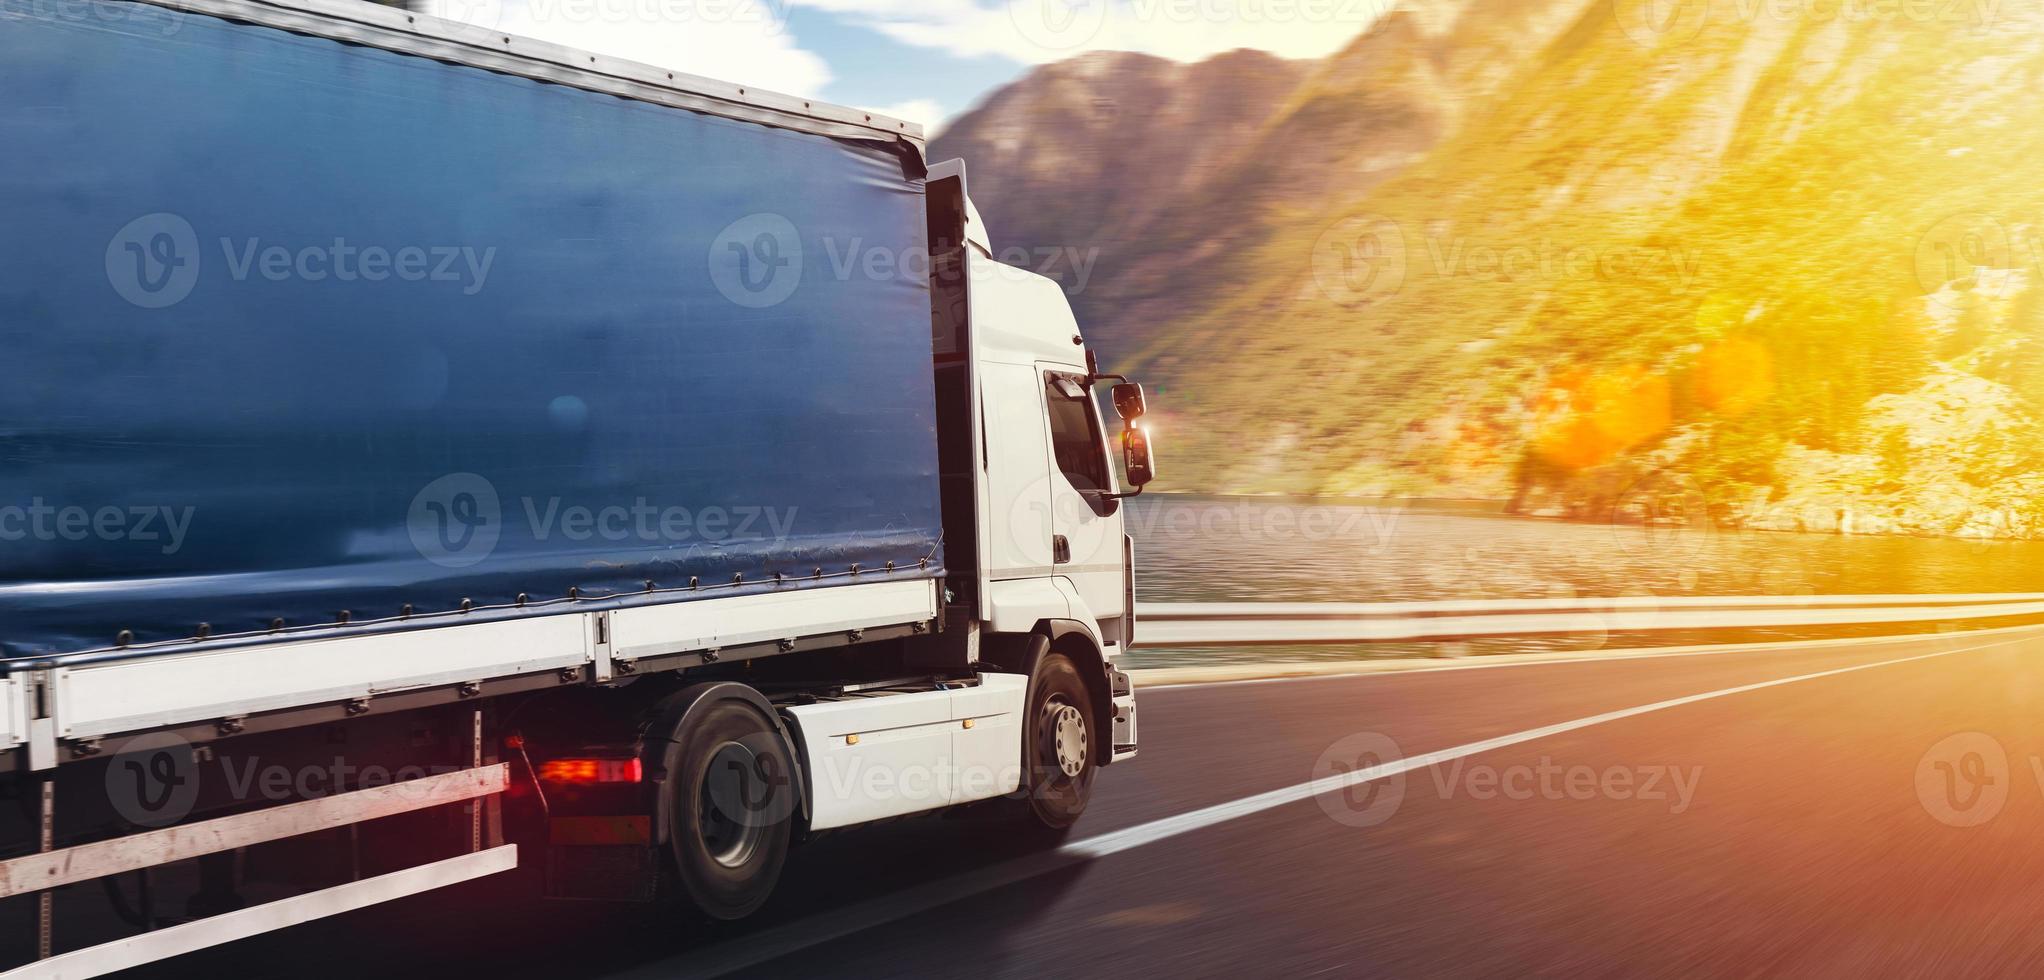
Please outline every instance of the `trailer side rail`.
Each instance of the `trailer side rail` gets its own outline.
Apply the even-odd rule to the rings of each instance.
[[[569,683],[604,683],[638,670],[673,669],[848,643],[932,630],[939,614],[936,580],[921,579],[856,585],[384,633],[211,648],[201,641],[182,651],[17,673],[0,693],[0,723],[10,711],[28,716],[34,703],[46,706],[43,717],[27,716],[0,728],[28,750],[28,769],[41,770],[96,753],[101,738],[194,726],[217,736],[257,730],[252,716],[323,706],[330,716],[415,706],[405,697],[430,692],[441,702]]]
[[[0,897],[47,892],[55,888],[426,809],[493,796],[509,788],[509,764],[498,764],[439,775],[14,858],[0,863]],[[114,972],[515,868],[518,854],[515,844],[483,849],[478,840],[472,852],[457,857],[60,954],[45,956],[0,977],[89,977]],[[46,902],[42,912],[44,936],[48,936],[50,913]]]

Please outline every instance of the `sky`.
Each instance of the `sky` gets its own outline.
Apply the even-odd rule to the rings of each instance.
[[[1135,51],[1183,61],[1197,61],[1238,48],[1258,48],[1289,59],[1330,55],[1369,27],[1393,0],[427,0],[426,11],[444,18],[726,81],[877,111],[936,129],[1034,66],[1098,50]]]

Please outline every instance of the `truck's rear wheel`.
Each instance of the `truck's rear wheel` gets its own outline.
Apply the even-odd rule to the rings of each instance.
[[[1031,816],[1043,827],[1054,832],[1065,832],[1080,818],[1088,804],[1095,775],[1092,740],[1102,736],[1085,681],[1072,661],[1059,653],[1040,659],[1032,686],[1025,746],[1025,793]]]
[[[667,780],[669,835],[677,877],[692,904],[706,916],[725,921],[745,918],[764,904],[778,881],[788,850],[795,807],[793,763],[771,720],[750,703],[724,699],[694,712],[673,738]]]

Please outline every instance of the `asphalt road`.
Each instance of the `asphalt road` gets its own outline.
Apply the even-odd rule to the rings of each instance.
[[[824,838],[796,852],[776,900],[753,922],[703,931],[634,908],[513,904],[487,882],[210,951],[170,972],[212,976],[690,976],[826,977],[1690,975],[2036,976],[2044,966],[2044,629],[1827,647],[1234,684],[1142,691],[1143,756],[1102,773],[1093,809],[1063,846],[1021,843],[985,817],[919,819]]]

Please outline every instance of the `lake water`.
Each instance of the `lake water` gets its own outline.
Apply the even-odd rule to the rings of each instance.
[[[1455,506],[1394,501],[1342,502],[1272,498],[1153,496],[1130,501],[1129,524],[1139,551],[1139,597],[1150,602],[1373,601],[1529,597],[1986,593],[2044,591],[2044,542],[1861,536],[1586,524],[1502,516],[1490,505]],[[1465,655],[1701,642],[1699,635],[1657,634],[1621,637],[1569,637],[1471,641],[1456,645],[1420,644],[1181,651],[1138,649],[1130,660],[1140,666],[1382,656]],[[1710,639],[1753,640],[1839,634],[1776,629]]]

